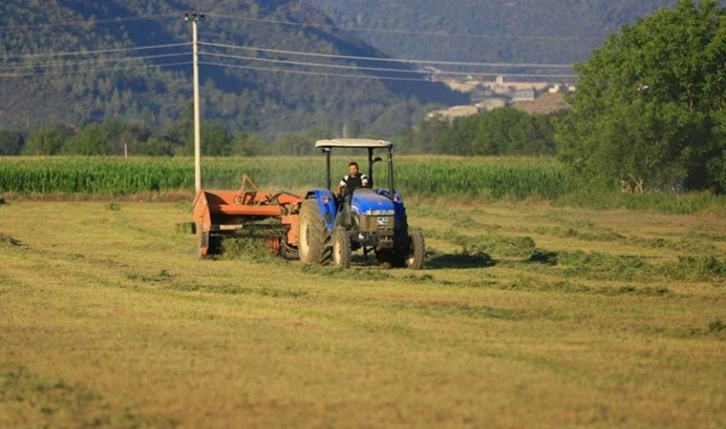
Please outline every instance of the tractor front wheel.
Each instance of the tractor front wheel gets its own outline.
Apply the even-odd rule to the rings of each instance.
[[[300,210],[299,229],[299,241],[298,245],[299,257],[302,263],[307,264],[326,264],[330,262],[331,257],[330,234],[327,230],[315,199],[310,199],[303,202]]]
[[[346,232],[342,230],[337,230],[333,236],[332,257],[333,265],[344,268],[349,268],[351,260],[351,247],[350,238]]]
[[[423,234],[419,231],[415,231],[409,235],[409,248],[406,260],[406,265],[409,269],[418,270],[423,269],[425,256],[425,244]]]

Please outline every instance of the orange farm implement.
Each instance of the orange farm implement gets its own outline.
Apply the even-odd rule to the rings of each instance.
[[[193,215],[199,242],[199,255],[203,257],[222,253],[222,239],[233,237],[251,237],[265,240],[273,253],[292,259],[297,259],[298,226],[299,212],[302,198],[287,192],[260,190],[247,175],[243,175],[242,185],[239,190],[200,190],[193,203]]]

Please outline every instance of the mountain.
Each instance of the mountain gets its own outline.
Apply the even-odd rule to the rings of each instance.
[[[592,50],[598,48],[609,34],[617,31],[624,24],[633,23],[636,19],[650,15],[659,8],[673,6],[677,0],[598,0],[576,1],[541,0],[418,0],[412,3],[395,0],[307,0],[328,15],[339,28],[347,30],[391,56],[408,59],[489,63],[546,64],[568,64],[585,61],[590,57]],[[460,69],[472,72],[544,73],[535,67],[496,67],[479,65]],[[441,65],[445,70],[453,65]]]
[[[388,61],[384,53],[346,32],[339,31],[328,17],[314,7],[296,0],[161,0],[153,2],[140,0],[106,0],[102,2],[63,0],[4,0],[0,5],[0,128],[29,129],[62,122],[79,127],[89,122],[116,119],[140,122],[153,127],[163,127],[180,118],[192,99],[192,24],[183,19],[184,11],[197,10],[206,15],[198,24],[200,47],[200,105],[204,119],[223,123],[232,131],[257,132],[272,138],[282,133],[316,127],[336,131],[353,122],[364,134],[388,136],[404,129],[434,105],[457,104],[467,99],[439,83],[429,81],[410,65]]]

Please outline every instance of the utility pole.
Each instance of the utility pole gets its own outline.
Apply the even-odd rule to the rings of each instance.
[[[194,108],[194,145],[195,167],[195,194],[199,193],[201,189],[201,169],[200,130],[200,117],[199,86],[198,63],[198,47],[197,24],[204,19],[204,15],[196,12],[188,12],[184,14],[185,21],[192,21],[193,60],[193,84],[194,98],[193,102]]]

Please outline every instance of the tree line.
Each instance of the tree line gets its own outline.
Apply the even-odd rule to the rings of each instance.
[[[554,155],[556,151],[554,139],[555,122],[563,113],[533,116],[510,107],[506,107],[482,114],[451,121],[436,119],[421,120],[415,127],[393,139],[399,152],[413,154],[482,155]],[[0,155],[74,155],[189,156],[194,154],[192,106],[189,105],[183,118],[161,131],[156,131],[142,123],[117,120],[90,123],[79,129],[67,124],[56,124],[35,129],[27,137],[16,130],[0,130]],[[317,127],[300,133],[284,133],[269,142],[259,135],[229,131],[222,123],[202,121],[200,127],[203,156],[307,155],[315,153],[314,144],[315,140],[342,136],[380,138],[378,134],[369,132],[357,121],[353,121],[340,130]]]

